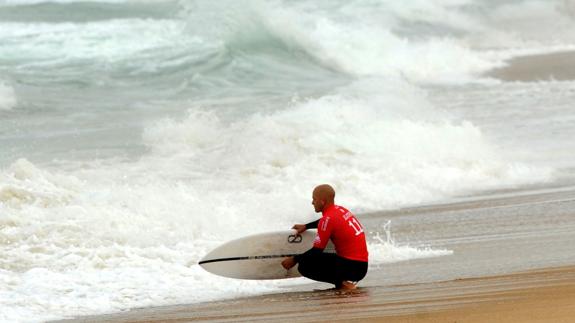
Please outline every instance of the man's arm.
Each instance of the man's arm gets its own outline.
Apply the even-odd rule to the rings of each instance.
[[[318,220],[311,222],[305,225],[306,227],[306,229],[313,229],[318,227],[318,224],[320,220],[319,218]]]
[[[323,226],[323,230],[318,230],[318,235],[314,241],[314,246],[305,253],[285,258],[281,263],[284,268],[288,270],[297,264],[302,258],[310,256],[314,256],[318,254],[322,253],[327,243],[327,239],[328,239],[331,232],[331,226],[327,230],[328,225]],[[298,234],[303,232],[308,229],[314,228],[318,228],[319,223],[321,219],[316,220],[307,224],[298,224],[294,225],[293,229],[297,230]],[[325,241],[325,243],[322,243],[322,237]]]
[[[319,219],[318,220],[305,224],[296,224],[291,228],[296,230],[298,234],[300,234],[308,229],[313,229],[318,227]]]
[[[322,224],[320,229],[319,229],[316,237],[314,240],[313,247],[304,253],[296,256],[286,258],[282,261],[282,265],[285,269],[289,269],[296,265],[302,258],[310,256],[315,256],[320,253],[322,253],[326,246],[331,235],[332,225],[330,225],[330,217],[324,217],[319,220],[309,223],[313,226],[318,227],[320,221]],[[307,226],[306,224],[301,226]]]

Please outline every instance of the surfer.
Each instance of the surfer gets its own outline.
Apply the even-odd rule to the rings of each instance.
[[[299,263],[298,269],[301,275],[310,279],[334,284],[339,289],[355,289],[357,282],[365,277],[368,267],[368,254],[365,234],[361,225],[357,219],[349,210],[335,204],[335,190],[329,185],[325,184],[317,186],[313,191],[312,203],[316,212],[321,212],[323,217],[318,220],[307,224],[297,224],[292,227],[300,234],[308,229],[318,228],[317,236],[311,249],[302,254],[286,258],[282,261],[282,265],[285,269],[289,269]],[[335,246],[336,254],[322,253],[330,238]]]

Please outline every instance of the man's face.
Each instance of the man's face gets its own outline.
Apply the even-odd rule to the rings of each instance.
[[[316,191],[314,191],[312,195],[312,204],[314,207],[316,213],[322,212],[325,204],[325,202],[324,200],[320,198],[319,193],[318,195]]]

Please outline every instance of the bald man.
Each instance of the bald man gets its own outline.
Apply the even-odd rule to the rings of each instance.
[[[316,213],[322,212],[322,219],[306,224],[295,224],[292,229],[297,230],[298,234],[312,228],[319,228],[312,248],[303,254],[285,258],[282,262],[284,268],[289,269],[299,263],[298,271],[305,277],[314,280],[334,284],[337,289],[355,289],[357,282],[365,277],[368,267],[368,254],[365,234],[359,220],[348,210],[335,204],[335,190],[330,186],[326,184],[317,186],[313,191],[312,202]],[[322,253],[330,239],[335,246],[336,254]]]

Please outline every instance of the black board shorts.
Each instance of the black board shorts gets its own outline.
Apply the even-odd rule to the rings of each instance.
[[[348,281],[357,282],[364,278],[368,269],[368,263],[366,262],[350,260],[330,253],[320,253],[316,254],[304,255],[299,259],[299,265],[298,270],[302,276],[314,280],[333,284],[339,287],[343,281]]]

